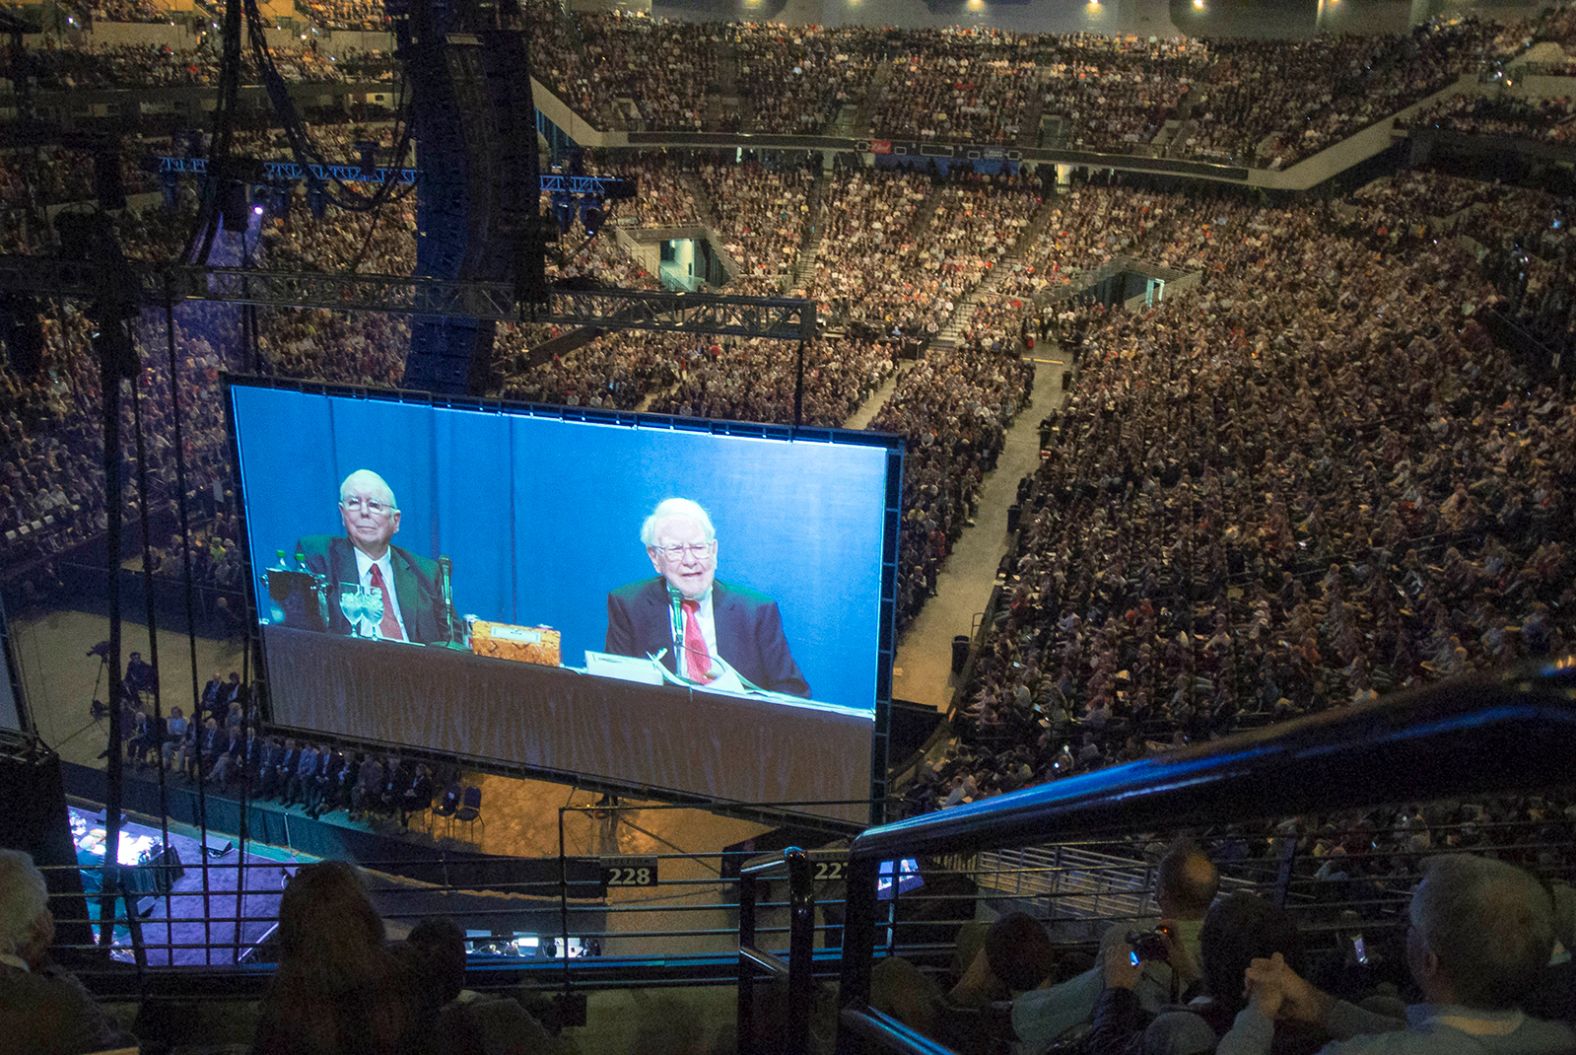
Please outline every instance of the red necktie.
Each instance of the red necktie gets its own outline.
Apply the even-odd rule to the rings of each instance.
[[[370,571],[371,584],[381,592],[383,603],[383,615],[379,627],[380,634],[384,639],[402,641],[404,637],[394,612],[390,595],[378,564],[372,564]]]
[[[684,644],[686,674],[690,680],[706,684],[716,679],[712,671],[711,659],[704,635],[698,620],[699,601],[686,599],[680,603],[685,615]]]

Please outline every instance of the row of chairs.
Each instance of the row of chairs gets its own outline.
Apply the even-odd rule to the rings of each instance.
[[[485,834],[485,822],[481,815],[482,793],[478,786],[455,783],[449,785],[438,800],[430,806],[428,813],[428,833],[432,832],[437,819],[442,819],[447,823],[446,835],[451,835],[455,823],[470,825],[480,823]]]

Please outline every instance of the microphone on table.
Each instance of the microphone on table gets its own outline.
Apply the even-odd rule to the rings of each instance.
[[[457,623],[452,597],[452,560],[446,555],[439,555],[437,559],[438,581],[442,603],[445,640],[443,644],[447,647],[461,649],[465,648],[463,641],[457,639],[456,629]]]
[[[675,645],[675,672],[685,673],[679,665],[680,657],[687,658],[686,627],[682,612],[683,595],[675,586],[667,584],[670,612],[670,624]]]

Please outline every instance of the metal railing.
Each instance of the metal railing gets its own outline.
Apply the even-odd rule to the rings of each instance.
[[[787,1055],[803,1055],[808,1051],[809,1021],[813,995],[812,959],[816,903],[813,890],[811,862],[803,849],[789,846],[780,857],[751,864],[741,870],[739,892],[739,922],[737,1020],[738,1052],[753,1051],[756,1022],[754,993],[757,977],[762,974],[787,988],[787,1000],[782,1051]],[[790,913],[788,961],[757,946],[756,898],[758,882],[786,873]]]
[[[916,856],[985,852],[1063,838],[1113,836],[1295,816],[1401,801],[1427,801],[1453,795],[1509,793],[1569,785],[1576,771],[1576,656],[1498,677],[1475,676],[1404,693],[1375,704],[1327,713],[1240,735],[1215,743],[1055,782],[868,830],[850,848],[840,993],[839,1052],[873,1050],[938,1053],[950,1050],[870,1006],[871,963],[876,951],[879,862]]]

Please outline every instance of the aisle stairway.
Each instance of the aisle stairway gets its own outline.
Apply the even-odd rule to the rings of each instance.
[[[1038,362],[1030,400],[1008,428],[997,467],[984,477],[975,522],[961,534],[938,578],[937,594],[928,601],[900,641],[893,671],[893,696],[945,711],[951,700],[954,679],[950,671],[951,643],[956,634],[970,635],[995,586],[997,569],[1013,538],[1006,531],[1008,508],[1014,503],[1019,480],[1040,465],[1038,423],[1065,398],[1060,378],[1065,367],[1053,361]]]
[[[1174,118],[1166,121],[1156,134],[1151,144],[1157,154],[1164,154],[1173,142],[1177,141],[1183,130],[1183,122]]]
[[[865,134],[865,129],[859,126],[858,119],[860,108],[859,103],[844,103],[840,108],[830,127],[828,134],[835,137],[844,138],[859,138]]]
[[[1043,90],[1037,89],[1031,92],[1022,118],[1015,145],[1022,149],[1032,149],[1038,145],[1041,121],[1044,108]]]
[[[850,134],[855,137],[862,137],[872,133],[872,120],[886,92],[887,86],[893,75],[896,66],[889,62],[884,62],[877,66],[852,118]]]
[[[916,210],[904,237],[904,241],[916,245],[924,244],[927,236],[933,224],[942,200],[943,189],[942,185],[935,185],[930,190],[920,207]]]
[[[817,172],[807,198],[808,216],[799,251],[792,269],[786,279],[785,290],[804,289],[813,274],[821,241],[825,210],[825,202],[828,180],[824,174]]]
[[[717,82],[707,96],[704,118],[706,129],[718,129],[728,127],[749,127],[753,114],[749,112],[738,90],[740,64],[737,50],[733,42],[723,40],[714,44],[717,69]]]
[[[932,348],[947,350],[958,347],[962,342],[962,336],[975,314],[979,304],[995,292],[1014,263],[1022,258],[1044,233],[1050,224],[1051,215],[1056,206],[1056,197],[1050,196],[1042,202],[1019,237],[981,282],[965,295],[931,344]]]
[[[697,219],[712,232],[721,233],[721,226],[709,193],[704,183],[695,173],[687,171],[679,171],[676,176],[680,184],[688,190],[696,203]]]

